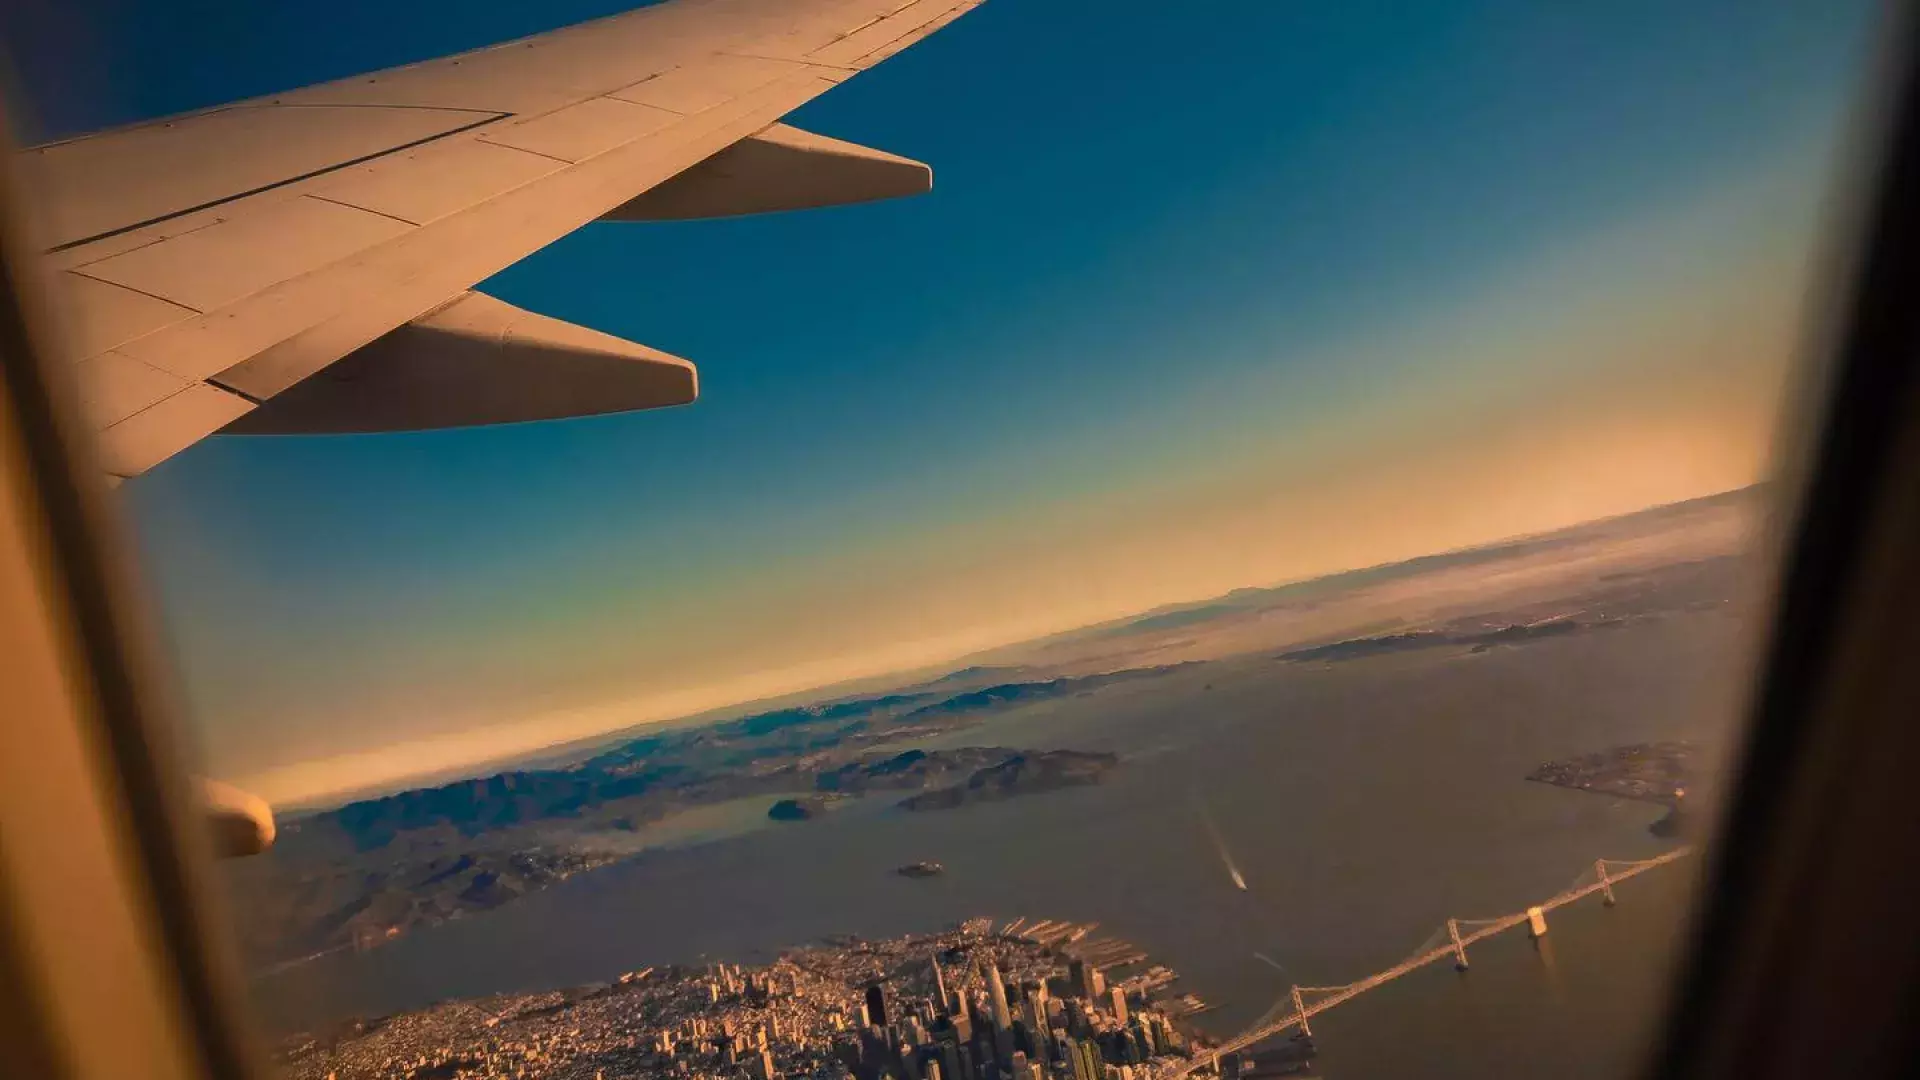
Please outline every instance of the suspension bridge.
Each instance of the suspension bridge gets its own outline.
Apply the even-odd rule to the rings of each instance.
[[[1598,893],[1609,907],[1614,903],[1613,885],[1688,855],[1692,848],[1681,847],[1650,859],[1636,861],[1596,860],[1563,891],[1523,911],[1488,919],[1450,919],[1402,962],[1350,984],[1324,987],[1294,986],[1276,1005],[1244,1031],[1202,1054],[1156,1072],[1152,1080],[1180,1080],[1199,1068],[1212,1066],[1222,1056],[1247,1048],[1294,1029],[1311,1036],[1310,1018],[1422,967],[1451,958],[1459,971],[1468,970],[1467,948],[1472,944],[1530,922],[1535,912],[1544,913]]]

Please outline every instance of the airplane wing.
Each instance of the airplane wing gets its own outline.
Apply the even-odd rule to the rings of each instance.
[[[370,432],[544,419],[686,404],[698,394],[694,366],[658,350],[515,308],[471,289],[478,282],[588,222],[700,218],[838,204],[925,192],[932,174],[922,163],[779,124],[784,114],[966,13],[981,0],[672,0],[653,6],[498,46],[23,151],[20,171],[41,212],[40,238],[82,403],[113,476],[133,477],[211,433]]]

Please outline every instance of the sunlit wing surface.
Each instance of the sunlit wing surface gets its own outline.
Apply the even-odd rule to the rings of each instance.
[[[109,473],[133,477],[213,432],[369,432],[531,420],[684,404],[698,393],[692,364],[656,350],[514,308],[469,291],[475,284],[592,220],[668,220],[796,209],[915,194],[931,186],[922,164],[776,123],[791,110],[957,18],[981,0],[673,0],[654,6],[495,47],[24,151],[22,171],[42,213],[41,244],[67,324],[70,359]]]

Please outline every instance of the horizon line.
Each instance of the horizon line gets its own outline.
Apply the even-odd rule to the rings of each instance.
[[[355,787],[348,787],[276,804],[275,809],[299,814],[321,813],[354,803],[469,780],[479,780],[517,770],[504,768],[513,763],[617,741],[647,730],[723,723],[753,714],[756,707],[798,707],[794,699],[826,700],[825,692],[891,680],[945,669],[946,675],[970,667],[964,661],[996,652],[1213,603],[1244,592],[1266,592],[1538,540],[1588,527],[1750,493],[1766,488],[1771,480],[1764,478],[1747,484],[1583,520],[1543,530],[1509,534],[1466,545],[1439,549],[1400,559],[1341,568],[1304,577],[1236,586],[1227,590],[1159,604],[1081,624],[958,651],[942,659],[819,683],[784,692],[745,698],[707,708],[615,727],[593,733]]]

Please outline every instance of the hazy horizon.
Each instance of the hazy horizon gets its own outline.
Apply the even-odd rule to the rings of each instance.
[[[929,663],[880,671],[747,699],[724,702],[692,712],[627,723],[544,744],[523,746],[484,758],[448,763],[410,774],[398,774],[377,781],[273,799],[283,809],[304,812],[329,809],[356,800],[523,767],[549,759],[569,759],[653,730],[704,726],[771,709],[797,707],[923,685],[976,665],[1020,666],[1013,656],[995,660],[997,655],[1108,627],[1120,628],[1162,612],[1207,606],[1237,594],[1270,592],[1375,571],[1389,571],[1402,566],[1574,533],[1595,526],[1733,498],[1757,498],[1764,481],[1571,523],[1553,528],[1490,538],[1473,544],[1417,554],[1396,561],[1336,568],[1304,578],[1246,583],[1225,591],[1170,602],[934,660]],[[330,770],[334,763],[320,761],[301,764]],[[619,710],[626,703],[606,703],[602,708]],[[1050,671],[1043,663],[1036,669],[1043,676]]]

